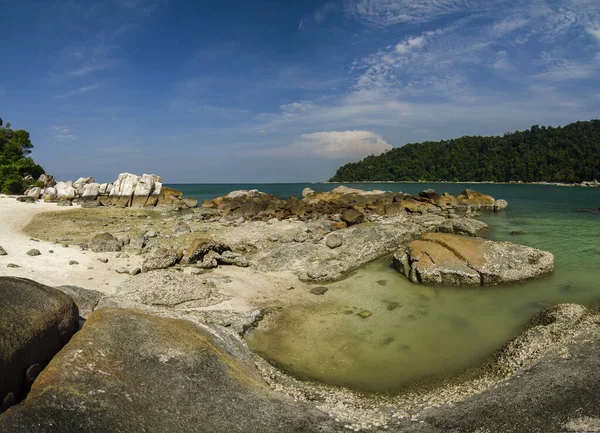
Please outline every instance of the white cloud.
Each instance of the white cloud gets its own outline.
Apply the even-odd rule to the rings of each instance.
[[[497,3],[499,0],[489,0],[485,2],[478,0],[345,0],[345,10],[348,15],[379,25],[386,26],[402,23],[411,22],[429,22],[454,13],[461,12],[476,13],[487,3]]]
[[[595,38],[600,42],[600,28],[587,28],[587,32]]]
[[[509,71],[513,69],[513,67],[509,61],[508,59],[508,55],[506,51],[502,50],[497,53],[495,63],[494,61],[493,67],[495,70],[504,71]]]
[[[72,133],[74,132],[69,128],[68,127],[59,125],[60,126],[52,126],[51,128],[54,132],[54,136],[55,140],[64,142],[68,141],[72,141],[77,139],[80,138],[76,135]]]
[[[372,154],[379,155],[393,147],[378,135],[370,131],[360,130],[348,130],[346,131],[332,131],[304,134],[297,140],[289,146],[267,149],[251,152],[255,155],[283,157],[319,157],[336,160],[358,160]]]
[[[505,34],[510,33],[527,25],[530,22],[526,19],[522,18],[508,18],[497,23],[492,26],[492,30],[495,34],[500,36]]]
[[[105,70],[110,68],[112,66],[108,64],[96,64],[98,65],[94,65],[84,66],[74,70],[69,73],[70,76],[79,77],[87,76],[88,75],[94,72]]]
[[[314,11],[313,16],[313,18],[316,23],[320,23],[326,19],[329,15],[331,13],[335,10],[335,6],[332,2],[328,2],[318,9]]]
[[[417,37],[412,37],[404,41],[397,44],[395,49],[398,54],[404,55],[409,53],[414,50],[422,48],[426,44],[426,40],[424,36],[419,36]]]

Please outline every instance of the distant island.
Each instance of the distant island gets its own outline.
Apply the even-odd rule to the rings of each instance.
[[[346,164],[338,169],[329,182],[409,181],[484,182],[554,182],[569,183],[582,182],[600,178],[600,120],[576,122],[562,127],[533,126],[528,130],[509,133],[502,136],[465,136],[460,138],[435,142],[414,143],[394,148],[378,156],[371,155],[360,161]]]

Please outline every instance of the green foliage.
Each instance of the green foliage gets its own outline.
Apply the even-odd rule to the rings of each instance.
[[[30,140],[30,133],[24,130],[12,130],[8,121],[4,126],[0,118],[0,192],[13,194],[18,193],[22,193],[29,186],[37,184],[36,180],[44,171],[42,167],[38,165],[28,156],[31,152],[33,146]],[[23,177],[32,176],[34,180],[24,181]]]
[[[508,182],[512,181],[535,182],[541,181],[554,182],[580,182],[600,178],[600,120],[571,123],[564,127],[542,127],[535,125],[529,130],[508,133],[501,137],[467,136],[451,140],[410,144],[392,149],[377,157],[372,155],[358,162],[347,164],[339,168],[330,181],[335,182],[370,181],[489,181]]]

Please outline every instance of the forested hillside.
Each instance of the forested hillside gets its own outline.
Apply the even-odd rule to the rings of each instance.
[[[512,181],[535,182],[539,181],[556,182],[578,182],[596,179],[600,180],[600,119],[573,123],[563,127],[546,127],[534,126],[528,130],[508,133],[503,136],[468,136],[445,141],[416,143],[394,148],[379,156],[370,156],[358,162],[347,164],[339,168],[330,181],[335,182],[368,181],[488,181],[508,182]]]
[[[9,122],[5,126],[0,118],[0,192],[5,193],[22,193],[27,186],[33,184],[35,181],[28,181],[23,178],[29,175],[36,179],[44,172],[43,168],[36,164],[29,155],[33,146],[30,140],[30,133],[24,130],[12,130]]]

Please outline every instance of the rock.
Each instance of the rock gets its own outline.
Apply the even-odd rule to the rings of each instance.
[[[420,200],[415,196],[409,196],[398,202],[400,207],[404,209],[406,212],[413,213],[417,213],[421,214],[432,211],[438,211],[439,208],[426,199]]]
[[[430,200],[434,203],[441,197],[435,190],[431,189],[427,189],[419,193],[419,196],[426,198]]]
[[[494,198],[486,194],[480,193],[471,189],[467,189],[457,196],[457,207],[466,207],[472,210],[482,210],[493,211],[494,209],[495,202]]]
[[[161,271],[154,270],[137,276],[126,281],[118,287],[115,294],[112,298],[121,301],[132,302],[152,306],[175,308],[194,308],[205,307],[219,303],[221,298],[212,296],[215,285],[210,280],[173,270]]]
[[[80,200],[79,205],[80,203],[81,208],[96,208],[102,205],[100,200],[87,200],[89,201]]]
[[[315,295],[323,295],[329,290],[327,287],[323,286],[318,286],[311,289],[310,292],[311,293]]]
[[[221,197],[218,197],[212,201],[227,220],[234,220],[240,217],[247,219],[259,218],[265,220],[284,215],[286,203],[278,197],[274,195],[261,192],[257,190],[238,190]]]
[[[134,174],[128,173],[121,173],[113,184],[113,187],[109,195],[109,201],[112,206],[123,208],[131,205],[133,195],[136,187],[139,182],[140,177]]]
[[[62,199],[57,202],[57,206],[68,206],[66,207],[72,206],[72,201],[67,199]]]
[[[52,431],[70,433],[82,431],[215,432],[315,432],[330,433],[344,428],[310,405],[272,391],[257,371],[248,349],[238,337],[220,328],[197,324],[182,320],[163,318],[128,309],[103,308],[92,313],[83,328],[40,375],[26,400],[0,418],[0,430],[10,432]]]
[[[103,252],[117,252],[121,250],[122,245],[119,240],[109,233],[106,232],[101,234],[95,235],[91,240],[89,245],[92,251],[96,253]]]
[[[447,221],[441,226],[439,227],[439,231],[448,233],[461,234],[465,234],[471,236],[477,236],[481,237],[486,233],[489,228],[487,224],[481,221],[475,219],[469,218],[452,218]]]
[[[191,232],[191,230],[188,224],[183,221],[178,221],[174,226],[172,232],[175,235],[179,235],[186,234]]]
[[[492,285],[512,283],[539,277],[553,272],[553,254],[532,248],[505,242],[495,242],[482,239],[442,233],[427,233],[421,239],[411,242],[406,249],[398,252],[394,255],[394,266],[414,283],[441,285]]]
[[[18,201],[24,203],[31,203],[29,204],[35,203],[35,199],[33,197],[25,196],[20,196],[15,199]]]
[[[40,197],[41,193],[41,189],[38,187],[31,187],[26,194],[29,197],[33,198],[34,200],[38,200]]]
[[[73,188],[77,191],[77,195],[82,195],[85,187],[86,187],[86,185],[94,183],[95,181],[93,177],[87,177],[85,178],[81,177],[72,184]]]
[[[7,254],[6,250],[1,246],[0,247],[0,256],[6,256]]]
[[[138,235],[131,238],[129,243],[130,247],[140,249],[144,248],[146,244],[146,237],[143,233]]]
[[[16,264],[10,263],[7,266],[7,268],[20,268],[20,266]]]
[[[42,199],[46,202],[52,202],[57,201],[58,198],[56,189],[53,187],[46,187],[42,196]]]
[[[69,263],[69,265],[78,265],[79,263],[79,262],[74,260],[70,260]]]
[[[208,252],[213,251],[221,254],[231,249],[227,245],[209,238],[197,238],[192,243],[184,252],[181,263],[186,264],[192,264],[203,260],[204,257]]]
[[[80,287],[72,285],[64,285],[56,287],[56,288],[70,297],[75,303],[78,309],[78,313],[81,318],[86,319],[96,307],[100,299],[105,295],[100,292],[95,290],[90,290]]]
[[[343,212],[341,216],[341,219],[349,226],[350,226],[361,223],[364,221],[364,214],[356,209],[350,209],[348,210]]]
[[[77,308],[70,297],[55,289],[23,278],[0,277],[0,348],[0,412],[5,411],[11,404],[19,402],[26,394],[36,375],[69,340],[77,328]],[[1,427],[0,431],[11,431]]]
[[[134,268],[128,273],[133,276],[138,275],[142,273],[142,269],[138,267]]]
[[[304,188],[302,192],[302,198],[304,198],[315,193],[315,191],[310,188],[306,187],[308,188]]]
[[[157,206],[164,207],[176,207],[180,204],[183,194],[182,192],[168,187],[162,186],[160,193],[157,199]]]
[[[331,229],[332,231],[344,229],[348,227],[348,225],[346,222],[342,221],[337,221],[339,222],[332,222],[331,225]]]
[[[391,217],[397,216],[401,215],[406,214],[406,211],[402,203],[403,202],[395,202],[385,208],[385,215]]]
[[[341,246],[343,242],[343,238],[340,234],[336,233],[332,233],[327,236],[326,241],[326,245],[330,248],[336,248]]]
[[[99,194],[100,185],[97,183],[88,183],[82,186],[81,201],[84,202],[96,202]]]
[[[500,200],[495,200],[494,205],[494,209],[492,209],[496,212],[505,210],[508,206],[508,202],[506,200],[498,199]]]
[[[521,235],[525,234],[525,231],[521,230],[514,230],[509,233],[512,235]]]
[[[41,252],[37,249],[32,249],[26,252],[28,253],[25,253],[29,256],[37,256],[41,255]]]
[[[63,200],[67,200],[72,201],[76,197],[77,193],[76,189],[73,187],[71,182],[59,182],[55,185],[56,195],[56,200],[60,201]]]
[[[218,266],[219,261],[221,258],[220,254],[215,251],[210,250],[203,258],[202,261],[199,266],[204,269],[210,269],[217,268]]]
[[[364,319],[369,317],[373,314],[369,311],[367,310],[365,310],[360,312],[356,315]]]
[[[97,260],[101,262],[102,263],[108,263],[108,259],[106,258],[98,258]]]
[[[162,180],[159,176],[152,174],[144,174],[138,178],[137,183],[134,187],[132,200],[131,203],[131,207],[138,208],[154,206],[157,204],[162,188]]]
[[[54,176],[45,174],[43,174],[39,176],[38,181],[42,183],[45,190],[49,188],[53,187],[56,185],[56,181]]]
[[[180,203],[180,207],[185,208],[196,208],[198,205],[198,200],[194,198],[188,197],[182,197]]]
[[[169,267],[173,266],[177,264],[181,258],[181,254],[179,251],[166,249],[167,248],[154,248],[144,260],[142,268],[142,272],[148,272],[152,270],[159,269],[165,269]]]

